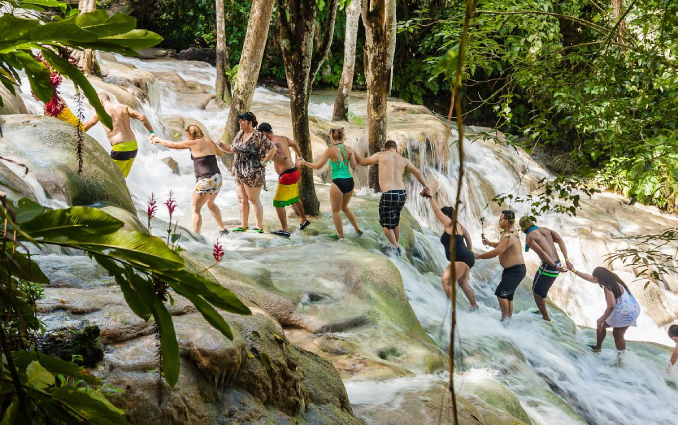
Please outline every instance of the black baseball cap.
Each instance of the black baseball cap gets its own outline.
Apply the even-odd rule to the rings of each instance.
[[[268,133],[272,133],[272,128],[271,124],[267,123],[261,123],[258,127],[258,131]]]
[[[247,112],[236,116],[239,119],[247,120],[255,123],[256,119],[255,115],[251,112]]]

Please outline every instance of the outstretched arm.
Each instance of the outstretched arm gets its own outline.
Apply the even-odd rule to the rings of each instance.
[[[195,144],[195,140],[186,140],[178,142],[174,142],[167,140],[161,139],[155,136],[150,139],[153,144],[159,143],[166,147],[173,149],[189,149]]]
[[[573,266],[569,260],[567,249],[563,240],[560,235],[556,232],[552,230],[551,231],[552,239],[553,239],[555,243],[559,246],[560,250],[564,257],[568,269],[572,269],[574,267]]]
[[[598,279],[589,274],[578,271],[573,268],[570,270],[577,276],[583,279],[593,283],[598,284]]]
[[[406,170],[410,172],[426,189],[427,185],[422,173],[408,160],[408,162],[406,166]]]
[[[330,155],[329,149],[327,149],[316,163],[311,163],[304,160],[300,158],[297,161],[298,166],[299,166],[303,165],[311,168],[315,170],[318,170],[324,166],[327,162],[329,158],[329,153]]]
[[[231,153],[233,153],[233,150],[232,145],[227,145],[221,142],[221,141],[217,141],[215,142],[218,148],[224,152]]]
[[[140,120],[145,127],[149,132],[153,133],[153,129],[149,121],[146,117],[146,116],[139,112],[133,109],[128,107],[128,112],[130,116],[131,117],[135,119]]]
[[[95,113],[92,118],[82,125],[85,132],[87,131],[99,122],[99,119],[97,114]]]
[[[430,197],[429,200],[432,208],[436,216],[442,224],[446,227],[451,225],[452,221],[448,216],[443,213],[433,197]]]
[[[495,248],[491,251],[481,254],[474,253],[474,257],[477,259],[490,259],[502,254],[509,246],[510,235],[504,235],[500,240],[495,246]]]
[[[373,154],[372,156],[363,158],[354,152],[355,158],[358,164],[362,166],[367,166],[374,165],[378,163],[378,159],[377,154]]]

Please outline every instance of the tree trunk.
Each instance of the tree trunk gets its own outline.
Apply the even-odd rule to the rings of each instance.
[[[217,34],[216,57],[216,84],[215,89],[217,101],[224,103],[231,103],[231,91],[230,82],[225,74],[229,67],[228,60],[228,48],[226,42],[225,31],[224,0],[216,0],[216,24]]]
[[[300,148],[303,158],[308,161],[312,161],[313,157],[308,114],[308,106],[313,80],[329,52],[334,31],[338,0],[330,0],[328,7],[328,15],[327,20],[321,28],[316,20],[317,16],[317,5],[316,1],[304,2],[279,2],[279,7],[288,13],[278,13],[279,28],[280,34],[279,38],[290,96],[290,105],[293,129],[293,138]],[[305,166],[301,171],[300,187],[300,198],[303,204],[305,212],[310,215],[319,215],[319,202],[316,196],[312,170]],[[319,34],[319,43],[315,43],[316,30]]]
[[[335,101],[332,121],[344,121],[348,119],[349,98],[353,82],[355,66],[357,37],[361,8],[362,0],[352,0],[350,4],[346,9],[346,26],[344,58],[342,74]]]
[[[79,65],[85,75],[92,75],[95,68],[95,61],[94,54],[93,50],[85,48]],[[81,14],[85,13],[92,12],[96,9],[96,0],[79,0],[78,8]]]
[[[617,21],[622,15],[623,0],[611,0],[611,6],[613,10],[613,16]],[[621,21],[619,24],[617,29],[619,37],[621,42],[625,34],[626,29],[625,22]]]
[[[274,0],[253,0],[248,25],[232,98],[231,105],[222,140],[225,144],[230,144],[238,131],[237,115],[248,111],[251,106],[260,70],[274,4]]]
[[[362,16],[366,31],[366,37],[365,54],[367,58],[367,66],[365,72],[368,93],[367,100],[368,126],[368,155],[381,151],[386,140],[387,128],[387,103],[395,40],[394,33],[395,29],[395,0],[365,0],[362,7]],[[368,176],[368,186],[376,191],[380,191],[377,166],[371,166]]]

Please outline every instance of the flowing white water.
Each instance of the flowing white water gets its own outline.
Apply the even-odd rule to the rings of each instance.
[[[581,423],[581,417],[589,423],[602,424],[638,423],[667,424],[676,422],[677,377],[663,373],[668,354],[667,350],[648,344],[630,345],[622,367],[612,367],[614,353],[609,336],[601,356],[584,349],[594,338],[592,331],[577,328],[568,318],[578,325],[592,326],[605,307],[599,287],[563,275],[555,285],[564,288],[556,302],[568,315],[553,311],[554,324],[544,323],[530,311],[535,307],[526,288],[519,288],[514,319],[508,328],[499,324],[496,300],[493,294],[501,270],[496,260],[477,262],[470,277],[482,309],[473,313],[462,310],[469,305],[461,294],[458,332],[461,355],[458,361],[464,373],[460,386],[487,380],[499,380],[514,392],[535,424]],[[519,168],[528,167],[528,175],[538,179],[549,174],[523,154],[511,152],[489,141],[466,144],[467,175],[462,196],[464,206],[459,218],[472,234],[475,248],[481,248],[480,235],[483,230],[490,239],[497,236],[495,215],[486,206],[494,194],[510,191],[516,194],[526,194],[527,186],[521,182]],[[139,154],[127,182],[135,204],[140,212],[145,211],[147,199],[153,194],[163,202],[171,189],[179,205],[174,215],[182,226],[190,227],[190,202],[194,181],[190,157],[186,151],[174,151],[148,143],[148,132],[136,122],[133,128],[139,142]],[[409,301],[423,326],[442,348],[449,344],[449,303],[440,286],[440,273],[422,272],[422,268],[402,258],[393,260],[402,275]],[[174,115],[198,119],[215,139],[221,135],[229,110],[207,110],[180,103],[177,92],[161,81],[149,86],[149,99],[141,108],[161,136],[168,137],[162,119]],[[418,376],[384,384],[372,382],[346,382],[352,403],[359,406],[399,405],[404,391],[426,390],[429,376]],[[418,252],[429,253],[423,260],[429,268],[443,270],[445,257],[433,229],[440,231],[426,201],[418,197],[413,182],[407,207],[424,227],[424,234],[417,233]],[[215,69],[207,65],[174,61],[147,61],[118,57],[118,61],[151,72],[174,72],[186,80],[214,86]],[[424,164],[429,176],[437,182],[442,198],[452,202],[456,190],[458,166],[456,147],[451,147],[449,164],[438,164],[436,158],[424,158]],[[236,225],[238,215],[234,183],[223,166],[224,185],[217,201],[226,222]],[[628,332],[628,339],[668,343],[665,333],[647,314],[642,315],[637,327]],[[584,252],[576,237],[565,234],[572,262],[588,270],[601,263],[603,253]],[[275,108],[286,107],[289,99],[260,87],[255,93],[255,101]],[[229,234],[225,239],[225,248],[232,251],[257,249],[258,241]],[[558,230],[578,225],[576,218],[550,217],[542,220],[544,225]],[[331,104],[310,102],[310,114],[327,120],[331,113]],[[103,128],[99,125],[89,132],[105,149],[110,150]],[[204,213],[204,234],[209,238],[216,238],[216,227],[211,217]],[[70,82],[64,81],[62,95],[73,110],[75,92]],[[161,161],[169,156],[178,162],[181,173],[177,176]],[[271,191],[261,194],[268,217],[275,217],[270,207],[272,195]],[[31,98],[23,95],[30,109],[38,114],[43,109]],[[273,189],[276,176],[269,170],[268,185]],[[158,217],[167,220],[167,211],[160,205]],[[537,257],[531,252],[525,259],[535,263]],[[527,209],[515,204],[519,216]],[[478,221],[481,216],[486,219],[484,230]],[[369,238],[382,239],[381,235],[367,234]],[[94,113],[86,106],[86,119]],[[297,234],[291,243],[302,243]],[[675,302],[676,296],[668,295],[669,302]],[[163,229],[153,229],[159,235]],[[44,193],[38,199],[45,201]]]

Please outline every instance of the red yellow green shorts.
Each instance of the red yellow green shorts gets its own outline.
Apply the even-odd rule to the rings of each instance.
[[[285,171],[279,176],[278,185],[273,200],[273,206],[283,208],[298,202],[299,200],[299,191],[298,184],[300,176],[299,170],[296,167]]]
[[[126,179],[131,169],[137,154],[137,143],[134,139],[134,141],[116,144],[112,146],[112,150],[110,154],[111,158],[121,171]]]

